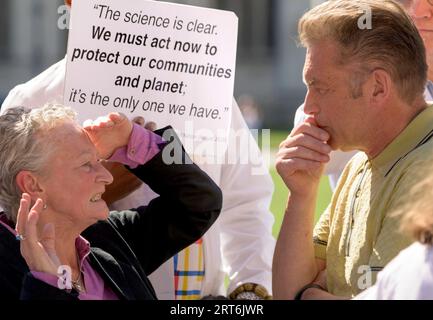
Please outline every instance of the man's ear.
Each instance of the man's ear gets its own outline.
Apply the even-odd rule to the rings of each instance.
[[[372,72],[371,78],[371,86],[369,92],[371,101],[376,104],[381,104],[389,98],[391,90],[392,85],[392,79],[389,73],[382,69],[377,69]]]
[[[69,6],[71,6],[72,0],[65,0],[65,4]]]
[[[42,193],[44,192],[39,183],[37,178],[32,172],[23,170],[18,173],[16,177],[16,182],[20,190],[24,193],[26,193],[30,195],[32,199],[35,199],[40,198]]]

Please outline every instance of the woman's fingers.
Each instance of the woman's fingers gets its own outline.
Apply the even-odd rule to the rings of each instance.
[[[113,121],[109,120],[107,121],[103,121],[99,122],[99,125],[98,123],[97,128],[107,128],[114,127],[115,125],[115,123]]]
[[[23,235],[24,237],[26,230],[26,225],[30,207],[31,199],[30,195],[26,193],[23,193],[20,202],[20,206],[18,210],[17,219],[16,230],[19,235]]]
[[[92,122],[91,126],[90,126],[92,130],[97,130],[101,128],[107,128],[112,127],[116,124],[108,117],[110,116],[103,116],[98,118]]]
[[[86,120],[83,124],[83,128],[90,133],[90,132],[97,133],[99,129],[109,128],[113,127],[121,123],[125,120],[127,120],[127,118],[124,114],[120,113],[110,113],[109,115],[97,118],[96,120]],[[155,131],[157,127],[156,123],[151,121],[147,123],[142,116],[136,116],[132,121],[132,123],[135,123],[151,131]]]
[[[109,120],[110,120],[115,124],[116,124],[120,123],[126,119],[127,119],[125,115],[121,113],[110,113],[108,116]]]
[[[38,242],[37,226],[37,222],[39,218],[39,214],[42,212],[43,206],[43,201],[40,199],[38,199],[28,215],[26,226],[25,231],[26,229],[26,241],[29,243],[33,243],[31,244]]]
[[[30,270],[35,271],[44,272],[55,275],[57,274],[57,269],[60,263],[55,250],[55,241],[54,226],[51,224],[47,224],[44,228],[41,235],[41,239],[38,238],[38,233],[37,224],[44,205],[42,200],[39,198],[30,210],[31,197],[27,194],[23,194],[18,212],[16,229],[19,235],[24,237],[20,242],[20,251]]]
[[[124,114],[118,113],[111,113],[106,116],[101,116],[94,120],[90,120],[90,119],[83,122],[83,128],[87,130],[92,131],[97,130],[103,128],[108,128],[113,127],[121,123],[126,120],[127,120],[127,118]]]

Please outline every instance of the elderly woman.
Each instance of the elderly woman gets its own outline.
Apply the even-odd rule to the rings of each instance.
[[[175,253],[199,239],[217,218],[222,204],[221,192],[208,176],[190,162],[171,129],[164,130],[164,140],[159,136],[131,122],[122,115],[111,114],[94,122],[88,122],[83,129],[74,121],[75,113],[67,107],[49,105],[38,109],[12,108],[0,117],[0,205],[6,210],[0,217],[0,296],[9,298],[34,299],[157,299],[147,276]],[[101,164],[100,159],[107,159],[125,164],[134,174],[154,189],[160,196],[144,207],[120,212],[109,212],[106,204],[101,198],[106,186],[112,182],[112,176]],[[171,164],[173,152],[182,152],[183,163]]]

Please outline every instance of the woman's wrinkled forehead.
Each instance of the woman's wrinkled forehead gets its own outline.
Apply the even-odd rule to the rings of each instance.
[[[50,134],[46,137],[52,148],[56,150],[55,154],[57,157],[74,159],[84,152],[89,152],[93,153],[96,152],[94,145],[93,145],[85,132],[82,127],[73,122],[66,122],[50,131]]]
[[[42,129],[40,133],[42,136],[46,136],[46,139],[52,139],[58,143],[63,143],[63,140],[71,140],[76,139],[85,134],[82,128],[74,122],[70,121],[66,121],[56,124],[55,128],[50,128],[46,130]]]

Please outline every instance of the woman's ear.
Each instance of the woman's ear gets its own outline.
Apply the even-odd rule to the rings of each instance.
[[[40,185],[37,178],[32,172],[23,170],[18,173],[16,177],[16,183],[20,190],[24,193],[28,193],[31,197],[32,199],[36,199],[41,197],[43,190]]]

